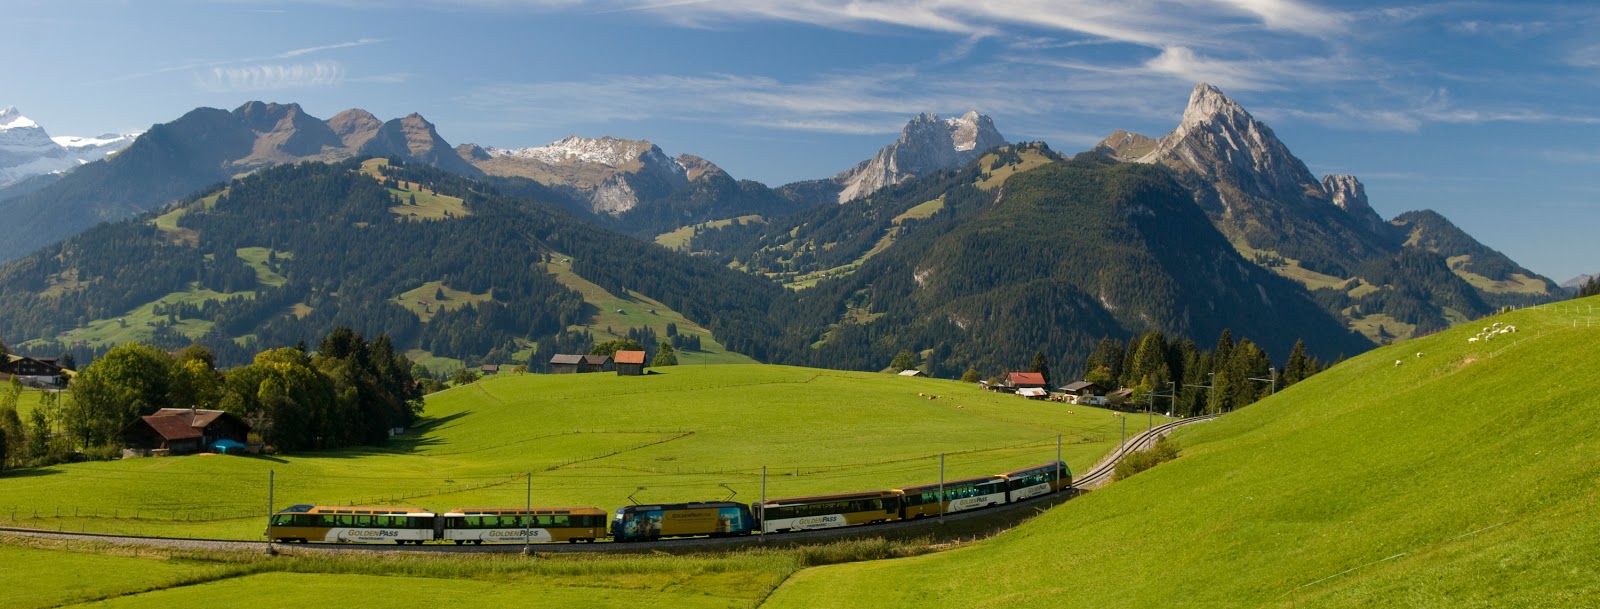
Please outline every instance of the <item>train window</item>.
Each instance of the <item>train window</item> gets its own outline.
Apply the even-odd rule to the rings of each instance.
[[[554,516],[553,519],[552,526],[559,527],[565,527],[569,526],[569,516]]]

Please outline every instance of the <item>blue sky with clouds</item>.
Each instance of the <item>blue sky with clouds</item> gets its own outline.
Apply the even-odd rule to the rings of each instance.
[[[299,102],[316,117],[359,106],[387,119],[419,111],[451,142],[513,147],[544,144],[570,134],[651,139],[667,152],[705,156],[737,176],[774,184],[831,175],[874,153],[915,113],[984,111],[1010,140],[1043,140],[1064,153],[1082,151],[1116,128],[1160,136],[1175,126],[1194,83],[1214,83],[1263,120],[1317,173],[1353,173],[1365,181],[1374,207],[1387,218],[1409,209],[1436,208],[1487,244],[1557,281],[1600,268],[1600,50],[1600,6],[1590,2],[1430,2],[1407,4],[1281,0],[706,0],[497,0],[109,1],[7,0],[0,49],[0,105],[15,105],[56,135],[90,135],[166,122],[199,105],[232,109],[249,100]]]

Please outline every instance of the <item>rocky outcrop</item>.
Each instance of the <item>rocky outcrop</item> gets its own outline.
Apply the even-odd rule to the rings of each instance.
[[[988,150],[1008,143],[995,127],[991,118],[972,110],[958,118],[941,119],[936,115],[924,113],[914,118],[905,126],[899,139],[881,150],[871,159],[835,176],[832,180],[841,187],[836,200],[841,203],[868,196],[884,187],[937,171],[956,168],[966,165]]]

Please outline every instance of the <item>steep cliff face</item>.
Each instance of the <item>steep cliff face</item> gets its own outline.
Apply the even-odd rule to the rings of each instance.
[[[931,114],[920,114],[906,125],[897,141],[883,148],[872,158],[834,177],[833,181],[842,187],[836,199],[841,203],[868,196],[884,187],[937,171],[965,166],[987,150],[1007,143],[989,116],[970,111],[959,117],[943,119]]]

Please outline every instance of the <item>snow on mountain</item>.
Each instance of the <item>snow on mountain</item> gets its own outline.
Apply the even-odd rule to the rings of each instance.
[[[0,108],[0,187],[31,176],[67,171],[82,164],[102,159],[124,148],[131,143],[137,134],[126,135],[108,134],[93,138],[67,136],[52,138],[39,124],[23,115],[14,107]]]
[[[571,136],[544,146],[508,149],[486,146],[485,151],[491,156],[505,156],[538,161],[552,165],[578,163],[598,164],[626,171],[636,170],[642,166],[656,166],[666,168],[677,167],[681,173],[681,168],[658,147],[646,140],[627,140],[613,137],[589,138]]]
[[[833,181],[842,187],[838,197],[840,203],[867,196],[884,187],[937,171],[963,166],[987,150],[1007,143],[988,116],[970,111],[959,117],[941,119],[936,115],[923,113],[914,118],[907,124],[898,140],[880,150],[875,157],[833,177]]]

